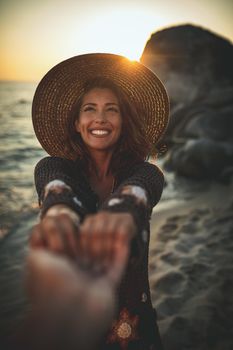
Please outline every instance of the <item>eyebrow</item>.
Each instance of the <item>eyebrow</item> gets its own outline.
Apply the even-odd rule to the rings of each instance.
[[[91,105],[96,106],[97,104],[96,103],[88,102],[89,103],[85,103],[85,104],[81,106],[84,107],[87,105]],[[117,104],[119,103],[109,102],[105,104],[105,105],[109,106],[107,105],[112,105],[119,106],[119,104]]]

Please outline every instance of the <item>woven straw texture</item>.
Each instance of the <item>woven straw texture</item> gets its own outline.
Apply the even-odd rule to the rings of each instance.
[[[146,128],[146,132],[149,139],[153,144],[157,143],[164,133],[168,124],[169,116],[169,103],[167,94],[163,85],[153,72],[138,62],[133,62],[121,56],[110,54],[96,53],[76,56],[66,60],[53,67],[44,77],[39,84],[35,93],[32,106],[32,117],[34,129],[37,137],[42,146],[50,155],[72,159],[76,158],[74,154],[66,154],[64,147],[69,120],[68,116],[73,106],[82,92],[86,81],[97,76],[101,76],[112,80],[123,89],[130,99],[143,110]]]

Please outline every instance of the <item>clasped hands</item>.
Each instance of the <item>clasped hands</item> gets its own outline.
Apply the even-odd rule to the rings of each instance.
[[[89,270],[92,274],[98,274],[107,273],[112,280],[117,281],[122,274],[128,260],[130,247],[130,243],[136,231],[136,227],[132,215],[128,213],[111,213],[106,211],[102,211],[92,215],[88,215],[81,224],[77,214],[71,209],[64,205],[57,205],[50,208],[38,225],[33,228],[30,240],[30,246],[32,249],[43,248],[60,255],[65,256],[75,261],[81,268]]]

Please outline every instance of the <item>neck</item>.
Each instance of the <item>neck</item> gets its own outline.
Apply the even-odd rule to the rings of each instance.
[[[91,158],[91,167],[89,168],[91,173],[96,176],[100,181],[110,175],[111,171],[110,170],[110,164],[112,156],[112,152],[97,152],[93,153],[92,151]]]

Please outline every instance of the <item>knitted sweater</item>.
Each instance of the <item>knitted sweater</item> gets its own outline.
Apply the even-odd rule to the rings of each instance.
[[[131,246],[131,253],[128,265],[119,289],[119,308],[118,317],[105,339],[100,349],[127,349],[160,350],[162,347],[156,322],[156,315],[151,302],[148,278],[148,256],[150,229],[149,231],[149,222],[152,210],[159,200],[163,191],[164,175],[158,167],[147,162],[139,162],[126,168],[117,175],[114,191],[104,203],[100,204],[98,197],[91,188],[80,161],[72,161],[56,157],[46,157],[39,162],[35,169],[35,182],[41,208],[41,217],[52,206],[56,204],[65,204],[78,213],[82,220],[89,214],[103,210],[113,212],[126,212],[131,213],[136,223],[137,231]],[[132,194],[124,193],[126,186],[132,188]]]

